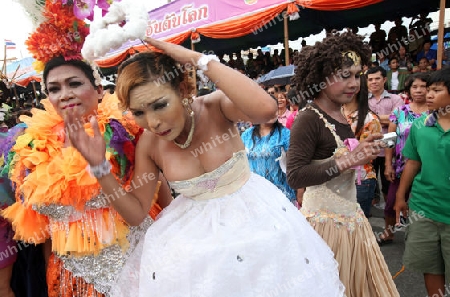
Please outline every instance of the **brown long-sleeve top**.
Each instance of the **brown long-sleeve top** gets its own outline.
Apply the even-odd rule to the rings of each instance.
[[[334,178],[340,174],[334,158],[321,164],[311,164],[311,160],[319,160],[328,158],[332,156],[337,146],[335,139],[330,130],[326,127],[324,123],[313,110],[307,109],[299,112],[291,129],[290,144],[287,154],[287,175],[288,183],[293,189],[297,189],[315,185],[319,185]],[[330,124],[334,124],[336,129],[336,134],[340,136],[343,141],[348,138],[355,138],[350,125],[341,123],[335,120],[324,112],[313,103],[312,106],[321,112]]]

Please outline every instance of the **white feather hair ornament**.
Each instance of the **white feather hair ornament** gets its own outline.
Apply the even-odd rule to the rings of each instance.
[[[122,0],[122,1],[111,4],[108,12],[103,18],[94,20],[90,27],[90,33],[86,38],[85,42],[81,51],[83,57],[88,60],[92,61],[105,55],[112,49],[117,49],[129,40],[144,39],[148,21],[148,14],[144,6],[140,5],[132,0]],[[126,20],[126,22],[123,26],[119,25]]]
[[[13,0],[22,6],[27,15],[29,15],[31,21],[33,26],[33,32],[45,19],[43,13],[45,6],[45,0]]]

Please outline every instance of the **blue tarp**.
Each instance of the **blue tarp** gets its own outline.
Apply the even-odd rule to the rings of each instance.
[[[444,45],[445,49],[449,48],[450,46],[450,33],[446,33],[444,36]],[[431,41],[434,42],[430,48],[430,49],[437,50],[437,42],[438,36],[436,35],[431,37]]]

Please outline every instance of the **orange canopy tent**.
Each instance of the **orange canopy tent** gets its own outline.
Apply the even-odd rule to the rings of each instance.
[[[40,76],[37,74],[32,65],[35,60],[30,57],[9,63],[6,67],[6,75],[11,84],[15,84],[22,87],[27,87],[30,82],[40,82],[41,80]]]
[[[200,36],[208,38],[228,40],[252,34],[257,35],[262,29],[272,25],[275,19],[284,24],[286,36],[286,23],[288,17],[295,17],[299,12],[299,7],[315,10],[328,11],[346,10],[359,8],[378,3],[383,0],[317,0],[313,1],[307,0],[224,0],[219,2],[212,0],[177,0],[149,12],[149,25],[147,31],[147,36],[178,44],[182,44],[190,38],[192,43],[200,41]],[[116,66],[127,57],[137,51],[146,51],[146,46],[135,41],[126,44],[119,49],[111,52],[103,59],[96,61],[99,66],[105,68]],[[324,27],[316,26],[315,30],[322,30]]]

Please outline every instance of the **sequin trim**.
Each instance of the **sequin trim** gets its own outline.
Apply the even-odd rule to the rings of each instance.
[[[84,279],[86,283],[93,284],[96,291],[106,294],[110,291],[111,287],[122,268],[138,244],[140,240],[144,240],[147,229],[152,225],[153,221],[149,216],[138,226],[130,226],[127,238],[129,242],[129,248],[125,251],[118,245],[113,245],[103,249],[98,255],[90,255],[81,257],[63,256],[59,256],[63,263],[65,269],[73,273],[73,277],[80,277]]]
[[[317,223],[322,224],[330,222],[337,228],[345,227],[349,232],[353,232],[357,226],[359,227],[363,226],[364,220],[364,214],[360,208],[356,211],[354,216],[348,216],[331,212],[321,210],[316,212],[311,212],[304,210],[302,212],[310,223],[311,225],[315,226]]]
[[[70,206],[66,206],[58,204],[52,204],[48,205],[32,205],[32,209],[41,214],[47,216],[52,220],[57,221],[74,221],[79,219],[82,215],[82,213],[77,211],[74,207]],[[86,202],[85,207],[86,210],[92,210],[104,208],[109,206],[109,202],[104,193],[100,193],[100,194],[93,197],[93,198]]]
[[[67,220],[77,212],[72,206],[65,206],[57,204],[52,204],[50,205],[32,205],[32,209],[42,215],[47,216],[52,219],[56,221],[62,221]]]

